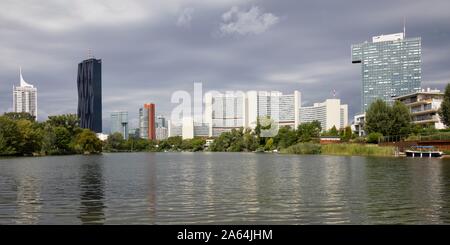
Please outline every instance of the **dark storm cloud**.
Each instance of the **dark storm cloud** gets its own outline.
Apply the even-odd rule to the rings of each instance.
[[[7,0],[0,3],[0,100],[0,111],[6,111],[12,108],[12,85],[18,83],[18,66],[22,65],[25,79],[38,87],[40,120],[51,114],[76,112],[77,101],[76,82],[77,63],[87,56],[89,48],[95,56],[103,60],[103,100],[105,124],[107,129],[109,112],[116,110],[128,110],[135,125],[139,106],[147,102],[155,102],[159,113],[169,116],[174,105],[170,103],[171,94],[177,90],[193,91],[193,82],[203,82],[203,90],[279,90],[290,94],[295,89],[302,91],[302,104],[309,105],[331,97],[334,88],[338,97],[350,106],[349,117],[360,110],[360,66],[350,63],[350,45],[368,40],[375,35],[401,32],[403,28],[403,17],[407,19],[407,36],[422,36],[423,58],[422,85],[441,88],[450,80],[450,15],[446,12],[450,7],[449,1],[288,1],[211,1],[206,4],[202,1],[131,1],[125,6],[119,1],[76,1],[69,5],[53,1],[29,1],[25,4]],[[223,17],[226,12],[233,12],[233,17],[228,19]],[[92,8],[88,7],[92,2],[98,3]],[[13,15],[14,11],[21,12],[21,15]]]

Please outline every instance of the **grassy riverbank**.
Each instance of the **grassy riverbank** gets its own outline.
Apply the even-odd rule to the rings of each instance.
[[[335,155],[358,156],[394,156],[394,148],[369,144],[353,144],[349,143],[335,144],[331,144],[323,145],[311,143],[301,143],[294,145],[280,151],[280,153],[291,154],[312,154]]]

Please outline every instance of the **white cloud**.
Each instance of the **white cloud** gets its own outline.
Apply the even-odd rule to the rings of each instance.
[[[192,8],[186,8],[182,10],[178,18],[176,25],[179,27],[185,27],[189,28],[191,24],[192,16],[194,12],[194,9]]]
[[[222,15],[222,21],[220,28],[220,32],[225,35],[230,34],[237,34],[241,35],[254,34],[258,34],[262,33],[266,31],[272,26],[279,22],[279,18],[271,13],[263,13],[259,7],[255,6],[251,7],[249,11],[241,11],[238,7],[234,6],[228,11]]]

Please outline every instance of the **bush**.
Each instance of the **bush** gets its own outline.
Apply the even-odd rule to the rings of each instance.
[[[321,152],[321,147],[319,144],[309,143],[299,143],[297,144],[281,150],[281,153],[294,154],[320,154]]]
[[[371,133],[367,136],[366,140],[368,144],[369,143],[377,144],[379,143],[379,139],[384,136],[380,133]]]
[[[363,137],[359,137],[359,136],[350,141],[353,143],[361,143],[359,144],[363,143],[366,143],[366,139]]]

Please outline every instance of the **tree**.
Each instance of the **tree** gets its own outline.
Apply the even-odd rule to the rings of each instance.
[[[390,114],[390,124],[389,135],[407,135],[411,133],[412,127],[410,109],[409,111],[408,107],[399,101],[395,101],[392,107]]]
[[[20,153],[21,134],[17,125],[13,120],[8,117],[4,116],[0,116],[0,155],[15,155]]]
[[[297,140],[297,136],[295,130],[291,129],[291,127],[287,126],[282,126],[284,127],[280,127],[280,128],[277,135],[273,138],[273,143],[279,148],[286,148],[292,145],[296,144]]]
[[[329,130],[322,133],[322,136],[339,136],[339,132],[334,124],[333,127]]]
[[[182,137],[180,136],[172,136],[174,137],[170,137],[167,139],[167,143],[171,146],[171,149],[177,150],[181,149],[182,141]]]
[[[81,133],[81,129],[79,127],[79,120],[77,116],[78,115],[72,114],[63,114],[65,115],[49,116],[47,121],[45,122],[47,123],[53,127],[63,127],[67,129],[70,133],[73,137],[74,136],[79,133]]]
[[[314,139],[320,137],[321,127],[321,125],[319,121],[312,121],[314,122],[303,123],[298,126],[297,132],[298,142],[309,142]]]
[[[351,139],[353,138],[353,134],[352,130],[350,126],[346,126],[348,127],[345,127],[341,134],[341,141],[347,142]]]
[[[121,133],[117,132],[108,136],[105,147],[107,149],[110,151],[121,151],[125,149],[125,141]]]
[[[75,150],[79,153],[85,154],[100,153],[102,150],[102,142],[97,138],[95,133],[88,129],[83,129],[76,137],[74,146]]]
[[[396,100],[392,106],[390,106],[385,102],[379,99],[370,105],[366,113],[365,129],[367,133],[380,133],[386,136],[404,135],[408,135],[412,130],[411,117],[409,109],[402,103]]]
[[[391,108],[387,104],[387,103],[380,99],[378,99],[371,104],[366,112],[365,123],[365,129],[368,134],[373,133],[380,133],[384,135],[389,135],[391,126]]]
[[[4,116],[12,120],[27,120],[32,122],[35,121],[35,117],[30,114],[31,113],[23,112],[6,112],[8,113],[4,113]]]
[[[447,85],[445,89],[444,97],[440,107],[439,112],[438,112],[442,122],[443,122],[444,126],[445,124],[448,128],[450,125],[450,84],[447,84]]]
[[[42,131],[38,124],[34,122],[29,120],[21,119],[16,122],[17,127],[20,133],[20,138],[21,140],[19,148],[19,152],[22,154],[28,155],[39,152],[41,148],[42,140]]]
[[[253,130],[246,128],[248,129],[245,129],[243,137],[243,146],[245,151],[255,151],[258,147],[259,145],[258,140],[254,132],[251,131]]]
[[[379,139],[384,136],[380,133],[374,132],[370,133],[369,133],[367,137],[367,143],[371,143],[375,144],[379,143]]]
[[[273,138],[269,138],[266,143],[264,147],[264,150],[267,151],[271,151],[275,149],[274,142]]]

